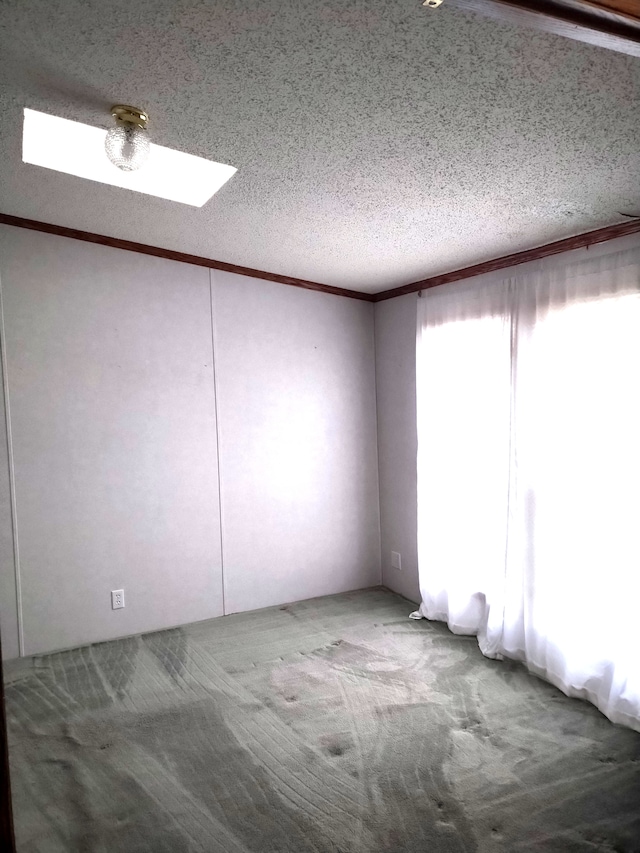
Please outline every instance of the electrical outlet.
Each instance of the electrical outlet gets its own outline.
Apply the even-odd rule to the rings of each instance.
[[[391,566],[396,569],[401,570],[402,566],[401,565],[401,554],[397,552],[391,551]]]
[[[112,605],[112,609],[119,609],[125,607],[124,594],[124,590],[115,590],[111,592]]]

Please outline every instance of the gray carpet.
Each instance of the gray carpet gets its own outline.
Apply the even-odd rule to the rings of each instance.
[[[586,702],[570,699],[513,663],[484,660],[473,639],[454,636],[441,624],[408,621],[411,605],[388,591],[377,589],[325,598],[11,663],[6,679],[16,826],[19,853],[134,853],[250,853],[325,853],[508,851],[640,851],[640,734],[612,724]]]

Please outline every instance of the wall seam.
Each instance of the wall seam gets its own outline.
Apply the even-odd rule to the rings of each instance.
[[[379,410],[378,387],[378,365],[376,328],[377,324],[377,305],[373,304],[373,339],[374,373],[375,409],[376,439],[376,455],[377,475],[378,497],[378,526],[380,559],[379,578],[380,585],[383,585],[384,578],[382,544],[382,516],[381,493],[380,449]]]
[[[9,474],[10,505],[13,546],[14,570],[16,597],[17,634],[19,657],[25,657],[24,627],[20,562],[15,477],[15,470],[11,422],[5,326],[2,280],[0,276],[0,355],[4,396],[5,421],[6,429],[6,445]]]
[[[220,425],[218,399],[218,390],[215,333],[214,303],[213,270],[209,268],[209,291],[212,358],[212,372],[214,399],[214,411],[216,434],[216,452],[219,520],[221,573],[221,586],[223,615],[227,615],[226,596],[226,587],[224,547],[222,491],[221,462],[220,449]]]

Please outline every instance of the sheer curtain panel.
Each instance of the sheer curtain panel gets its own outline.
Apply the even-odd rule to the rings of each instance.
[[[426,290],[418,301],[417,351],[418,475],[418,554],[423,618],[445,620],[453,632],[477,635],[481,651],[489,657],[518,659],[568,694],[592,701],[609,719],[640,730],[640,470],[640,249],[585,260],[542,262],[536,271],[501,281],[472,281]]]

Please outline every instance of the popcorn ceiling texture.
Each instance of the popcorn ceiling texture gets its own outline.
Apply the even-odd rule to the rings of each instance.
[[[374,292],[620,221],[618,212],[640,208],[640,59],[555,36],[517,28],[445,7],[429,11],[416,0],[117,0],[2,0],[0,20],[0,107],[3,117],[0,145],[0,211],[7,213],[151,244],[332,285]],[[240,172],[203,208],[197,209],[60,174],[21,163],[22,110],[25,106],[87,123],[109,126],[108,107],[115,102],[129,102],[149,110],[153,139],[158,143],[236,166]]]

